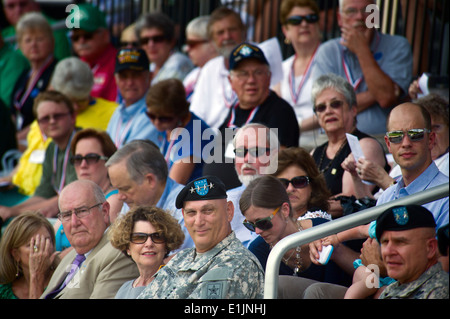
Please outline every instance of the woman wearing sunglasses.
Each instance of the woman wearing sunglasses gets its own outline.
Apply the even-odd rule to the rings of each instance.
[[[328,212],[335,218],[342,216],[343,211],[340,201],[333,198],[341,195],[348,196],[357,196],[358,189],[364,189],[364,193],[374,193],[378,190],[376,186],[363,183],[358,177],[343,169],[342,164],[351,152],[350,146],[347,141],[346,132],[357,137],[365,158],[383,167],[385,171],[389,172],[390,168],[381,145],[376,139],[360,131],[356,127],[357,104],[355,92],[352,85],[343,78],[334,74],[328,74],[319,77],[313,84],[311,95],[314,105],[314,110],[318,118],[320,125],[328,137],[328,141],[313,150],[312,155],[319,170],[325,178],[327,186],[333,196],[330,200],[330,208]]]
[[[205,122],[193,113],[189,111],[189,103],[186,99],[185,89],[182,82],[177,79],[166,79],[152,86],[146,96],[147,110],[147,115],[150,119],[158,131],[166,133],[160,149],[166,160],[169,170],[169,177],[178,183],[183,185],[192,180],[201,177],[204,160],[202,154],[202,150],[210,141],[202,138],[203,133],[210,128]]]
[[[325,180],[318,170],[313,158],[304,148],[289,148],[280,151],[278,155],[278,168],[274,175],[280,180],[285,187],[293,210],[293,219],[304,220],[311,218],[320,217],[331,221],[331,216],[327,212],[329,208],[328,200],[331,195],[326,185]]]
[[[124,216],[118,218],[112,226],[109,234],[111,243],[116,248],[122,251],[135,262],[139,270],[140,276],[134,280],[124,283],[115,296],[116,299],[135,299],[153,279],[153,275],[164,265],[164,259],[168,257],[169,253],[179,248],[184,240],[184,234],[177,220],[165,211],[156,207],[148,207],[142,206],[131,210]]]
[[[256,232],[259,236],[250,244],[249,249],[258,259],[265,270],[268,256],[272,247],[285,237],[311,227],[327,221],[326,219],[320,217],[298,221],[296,219],[285,186],[278,178],[271,176],[263,176],[251,182],[244,191],[239,202],[241,211],[245,217],[244,224],[249,230]],[[326,275],[326,271],[330,265],[322,266],[318,266],[311,263],[309,256],[309,245],[308,244],[291,249],[286,252],[282,259],[279,274],[292,276],[293,275],[320,281],[327,280]]]
[[[74,166],[78,180],[89,180],[95,183],[101,187],[110,206],[110,222],[114,221],[118,215],[122,207],[122,203],[119,199],[118,191],[112,187],[105,164],[108,158],[114,154],[116,148],[110,137],[106,132],[88,128],[77,132],[74,137],[71,144],[71,154],[70,163]],[[65,234],[61,223],[58,220],[55,225],[56,233],[56,251],[62,251],[71,246]]]
[[[301,131],[300,138],[300,145],[308,150],[310,150],[326,141],[326,135],[321,132],[318,123],[317,118],[314,114],[310,95],[312,84],[312,79],[310,76],[312,72],[314,56],[321,42],[321,33],[319,25],[319,8],[315,0],[286,0],[281,2],[280,11],[280,20],[285,38],[285,43],[292,46],[294,54],[283,62],[283,76],[282,81],[273,89],[294,108]]]

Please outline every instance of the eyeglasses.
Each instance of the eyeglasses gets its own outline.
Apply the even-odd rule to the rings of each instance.
[[[367,16],[370,14],[370,10],[369,12],[366,12],[366,8],[357,9],[357,8],[350,7],[342,11],[341,12],[345,15],[350,18],[353,18],[359,13],[363,14],[361,15],[363,16]]]
[[[251,76],[256,79],[261,79],[264,77],[269,75],[271,73],[267,70],[263,69],[256,69],[258,70],[250,71],[243,71],[245,70],[239,71],[232,71],[232,76],[234,76],[239,80],[243,82],[248,81],[248,80],[250,77]]]
[[[314,23],[318,21],[319,20],[319,16],[316,14],[309,14],[305,16],[292,16],[290,17],[286,20],[286,24],[293,25],[300,25],[303,21],[304,20],[308,23]]]
[[[72,34],[70,37],[73,42],[76,42],[82,38],[86,41],[92,40],[96,32],[96,31],[94,32],[88,32]]]
[[[268,151],[270,151],[270,148],[258,147],[253,147],[248,149],[246,148],[238,148],[234,150],[236,157],[243,158],[249,153],[254,158],[262,156],[267,154]]]
[[[108,157],[99,155],[94,153],[90,153],[84,156],[79,155],[75,155],[70,158],[70,161],[72,165],[77,166],[81,165],[82,161],[85,160],[88,165],[91,165],[98,162],[100,160],[108,160]]]
[[[158,116],[154,114],[147,111],[146,113],[149,118],[153,121],[159,120],[157,121],[164,123],[172,122],[175,118],[176,117],[171,116]]]
[[[286,187],[284,188],[288,188],[289,184],[292,184],[293,187],[298,189],[303,188],[305,188],[310,182],[310,180],[308,176],[296,176],[290,180],[283,178],[279,178],[280,182]]]
[[[272,212],[271,216],[261,219],[255,222],[256,223],[249,222],[245,219],[243,223],[244,226],[248,229],[253,232],[255,232],[256,228],[257,228],[264,231],[270,229],[274,226],[273,225],[271,221],[273,218],[277,213],[281,207],[282,206],[280,206]]]
[[[339,100],[333,100],[335,101],[331,101],[328,105],[333,109],[338,109],[343,106],[344,102]],[[322,104],[315,105],[314,108],[314,112],[317,113],[321,113],[325,111],[327,107],[327,104],[325,103],[320,103]]]
[[[161,43],[167,40],[165,35],[157,35],[155,36],[143,37],[139,39],[139,43],[142,45],[146,45],[151,41],[154,43]]]
[[[104,203],[99,203],[89,207],[83,207],[72,210],[74,211],[61,212],[57,214],[58,219],[64,222],[68,221],[71,219],[73,212],[79,219],[83,218],[89,215],[92,208],[102,205]]]
[[[410,141],[414,142],[419,141],[423,139],[425,135],[425,132],[428,133],[432,132],[428,129],[425,128],[421,129],[411,129],[406,132],[406,134],[409,137]],[[396,130],[398,131],[391,131],[386,133],[387,138],[388,138],[391,143],[397,144],[402,142],[405,135],[405,132],[400,130]]]
[[[54,121],[58,121],[62,119],[66,116],[72,113],[68,112],[66,113],[57,113],[45,116],[41,118],[37,119],[38,123],[44,125],[48,124],[52,118]]]
[[[144,244],[147,240],[149,236],[154,244],[160,244],[165,243],[165,239],[163,235],[159,233],[152,233],[150,234],[138,232],[136,233],[132,233],[130,236],[130,240],[132,243],[139,244]]]

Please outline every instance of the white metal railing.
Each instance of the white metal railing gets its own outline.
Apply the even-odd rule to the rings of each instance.
[[[264,299],[276,299],[278,286],[279,267],[282,257],[288,250],[300,245],[303,245],[327,236],[364,224],[366,224],[374,220],[384,211],[390,207],[398,205],[416,204],[421,205],[444,197],[448,197],[449,193],[449,183],[448,183],[408,196],[377,206],[319,225],[291,235],[284,238],[274,246],[269,255],[266,266],[264,290]]]

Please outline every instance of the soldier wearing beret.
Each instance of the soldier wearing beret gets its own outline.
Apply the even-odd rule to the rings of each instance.
[[[154,275],[154,279],[141,294],[137,299],[192,299],[233,299],[262,298],[264,279],[263,269],[258,261],[242,244],[236,237],[230,226],[234,211],[232,202],[227,200],[225,185],[215,176],[205,176],[188,183],[179,194],[176,201],[176,206],[182,210],[186,226],[194,242],[195,247],[184,250],[175,255],[170,262]]]
[[[431,212],[422,206],[416,205],[407,205],[405,206],[395,206],[388,209],[379,216],[376,223],[376,238],[380,242],[382,258],[386,266],[389,277],[396,279],[398,281],[387,286],[380,296],[380,299],[440,299],[449,298],[449,277],[438,261],[439,252],[435,229],[436,223]]]

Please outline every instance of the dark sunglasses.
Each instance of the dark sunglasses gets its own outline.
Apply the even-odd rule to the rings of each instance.
[[[86,33],[82,33],[72,34],[70,37],[73,42],[76,42],[82,38],[86,41],[92,40],[94,36],[95,32],[84,32]]]
[[[70,161],[72,165],[77,166],[81,165],[82,161],[85,160],[88,165],[91,165],[98,162],[100,160],[108,160],[108,157],[99,155],[94,153],[90,153],[84,156],[84,157],[80,155],[75,155],[70,158]]]
[[[159,233],[152,233],[150,234],[138,232],[136,233],[132,233],[130,236],[130,240],[132,243],[139,244],[144,244],[147,240],[149,236],[154,244],[160,244],[165,243],[165,239],[163,235]]]
[[[406,132],[406,134],[410,140],[411,142],[419,141],[423,139],[425,135],[425,133],[429,133],[432,132],[428,129],[424,128],[422,129],[411,129]],[[391,131],[386,133],[387,138],[388,138],[391,143],[397,144],[402,142],[405,135],[405,131],[396,130],[398,131]]]
[[[153,121],[158,120],[159,122],[166,123],[171,122],[173,121],[175,117],[171,116],[158,116],[154,114],[147,111],[146,113],[149,118]]]
[[[286,21],[287,24],[294,25],[299,25],[304,21],[302,20],[306,20],[307,23],[314,23],[318,21],[319,20],[319,16],[316,14],[309,14],[305,16],[293,16],[289,17]]]
[[[334,109],[338,109],[342,107],[344,103],[344,102],[339,100],[335,100],[331,102],[330,101],[329,106]],[[327,107],[327,104],[323,103],[322,103],[315,106],[314,107],[314,112],[317,113],[321,113],[325,111]]]
[[[243,158],[249,153],[254,158],[262,156],[267,154],[268,151],[270,151],[270,148],[258,147],[253,147],[248,149],[246,148],[238,148],[234,150],[236,157]]]
[[[139,43],[138,42],[128,41],[130,42],[121,41],[119,44],[121,48],[129,48],[127,47],[135,48],[139,46]]]
[[[163,35],[159,35],[155,36],[143,37],[139,39],[139,43],[142,45],[147,45],[149,41],[153,41],[155,43],[161,43],[165,41],[166,41],[166,37]]]
[[[45,125],[49,123],[51,119],[54,119],[54,121],[58,121],[72,113],[69,112],[65,112],[67,113],[57,113],[50,115],[37,119],[38,123],[41,124]]]
[[[296,176],[290,180],[283,178],[279,178],[280,182],[286,187],[284,188],[288,188],[289,184],[291,183],[293,187],[298,189],[301,188],[305,188],[310,182],[310,180],[308,176]]]
[[[242,224],[248,229],[253,232],[255,232],[256,228],[257,228],[264,231],[270,229],[274,226],[273,225],[271,221],[280,209],[282,207],[280,206],[272,212],[271,216],[261,219],[255,222],[256,223],[249,222],[245,219]]]

